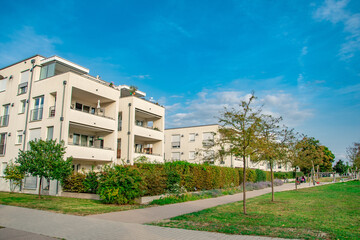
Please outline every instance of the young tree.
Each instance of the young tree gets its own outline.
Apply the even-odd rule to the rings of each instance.
[[[230,109],[225,108],[225,110],[220,117],[219,121],[222,126],[219,130],[222,137],[222,141],[230,146],[229,152],[235,156],[242,158],[243,162],[243,211],[246,215],[246,159],[249,157],[254,156],[258,148],[258,143],[257,139],[259,132],[259,127],[261,123],[261,109],[253,109],[252,105],[256,99],[253,93],[247,101],[243,101],[239,104],[239,108],[237,109],[234,108]]]
[[[13,192],[15,191],[16,187],[18,187],[20,188],[24,175],[20,170],[19,166],[14,164],[12,161],[10,161],[4,171],[4,178],[9,181],[10,187],[10,191]]]
[[[54,140],[37,140],[35,141],[30,141],[30,150],[24,151],[20,150],[17,158],[16,162],[19,166],[20,171],[25,174],[30,174],[34,176],[38,176],[40,179],[39,190],[38,194],[40,199],[41,194],[42,180],[44,178],[52,180],[58,180],[62,183],[72,172],[72,159],[70,158],[64,160],[65,149],[63,141],[59,144]]]
[[[356,177],[360,178],[360,142],[356,142],[351,146],[350,146],[346,149],[347,155],[347,157],[352,165],[352,168],[358,176]]]
[[[341,159],[336,163],[336,164],[333,169],[335,169],[333,170],[341,175],[345,174],[347,172],[348,168]]]
[[[294,177],[296,178],[296,174],[297,168],[301,165],[300,150],[301,150],[299,147],[299,135],[298,133],[294,133],[292,129],[287,142],[286,145],[287,153],[286,151],[285,162],[286,164],[290,164],[293,169],[294,173]],[[297,191],[297,183],[295,180],[295,188]]]

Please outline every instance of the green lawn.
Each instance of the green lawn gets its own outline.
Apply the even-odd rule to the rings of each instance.
[[[349,182],[332,184],[294,191],[275,193],[275,203],[270,201],[271,195],[267,194],[259,197],[247,200],[248,215],[242,215],[242,202],[233,203],[208,209],[195,213],[188,214],[152,224],[160,226],[198,230],[219,232],[231,234],[256,235],[262,235],[274,237],[310,239],[360,239],[360,181]]]
[[[50,211],[68,214],[79,215],[84,215],[97,214],[118,211],[122,211],[132,209],[141,208],[144,206],[136,205],[120,205],[104,204],[99,201],[95,200],[80,199],[63,197],[47,196],[43,196],[39,200],[37,195],[17,193],[0,192],[0,204],[31,208]]]

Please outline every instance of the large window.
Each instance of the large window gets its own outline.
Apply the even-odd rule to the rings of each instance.
[[[1,133],[0,136],[0,155],[5,155],[6,143],[6,137],[7,133]]]
[[[118,115],[118,131],[121,131],[122,129],[122,112],[119,112]]]
[[[44,96],[42,96],[34,98],[34,109],[32,111],[31,116],[31,120],[34,121],[41,120],[43,115],[43,108],[44,100]]]
[[[4,127],[8,126],[9,120],[10,104],[5,104],[7,105],[3,105],[3,115],[2,115],[0,120],[1,124],[0,126],[3,127]]]
[[[55,63],[54,63],[44,66],[41,68],[40,79],[43,79],[54,76],[55,74]]]
[[[18,88],[18,92],[19,96],[21,94],[25,94],[27,91],[28,87],[28,83],[30,76],[30,70],[25,70],[27,71],[22,72],[20,78],[20,82]]]
[[[80,145],[80,134],[73,134],[73,144],[76,145]]]
[[[195,151],[190,151],[189,154],[189,160],[194,160],[195,158]]]

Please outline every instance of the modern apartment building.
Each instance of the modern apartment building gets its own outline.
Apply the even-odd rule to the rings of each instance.
[[[47,58],[38,55],[29,58],[0,69],[0,153],[1,175],[10,160],[14,161],[20,149],[26,151],[29,147],[28,142],[35,139],[55,139],[59,141],[64,141],[66,149],[66,157],[73,157],[74,171],[88,170],[92,168],[99,169],[102,165],[112,163],[118,164],[125,163],[132,164],[137,157],[145,156],[152,161],[162,162],[164,153],[164,127],[165,109],[161,106],[152,102],[145,100],[146,93],[136,90],[136,91],[125,85],[116,86],[101,79],[90,75],[88,69],[57,56]],[[36,190],[39,180],[30,176],[25,179],[23,186],[25,191],[32,191]],[[44,184],[44,191],[49,191],[50,194],[58,194],[58,183]],[[9,185],[0,177],[0,190],[7,190]]]
[[[220,125],[216,124],[208,125],[165,129],[165,160],[182,160],[197,163],[201,163],[206,161],[218,166],[235,167],[233,168],[243,167],[243,160],[234,156],[230,155],[226,155],[222,162],[218,157],[218,152],[221,147],[215,143],[220,139],[219,129]],[[247,162],[247,167],[255,169],[259,169],[269,171],[271,167],[265,162],[252,162],[248,157]],[[291,171],[290,166],[285,166],[281,165],[274,166],[274,171]],[[229,146],[224,146],[226,150]]]

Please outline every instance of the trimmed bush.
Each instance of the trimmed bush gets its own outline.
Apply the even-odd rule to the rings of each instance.
[[[255,170],[256,176],[256,182],[265,182],[266,180],[266,173],[263,171],[259,169],[257,169]]]
[[[291,172],[274,172],[274,178],[277,179],[291,179],[296,177],[300,177],[304,175],[303,172],[296,172],[296,176],[293,175],[295,175],[293,171]]]
[[[71,175],[66,179],[65,179],[62,187],[64,191],[73,192],[83,193],[87,192],[86,190],[86,186],[84,185],[84,181],[86,177],[85,174],[81,173],[75,173]]]
[[[138,170],[132,167],[128,166],[122,166],[118,165],[113,167],[106,167],[100,175],[99,180],[98,193],[100,197],[104,203],[125,204],[129,204],[134,203],[134,198],[141,196],[141,190],[140,186],[142,179]]]

